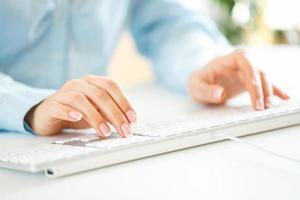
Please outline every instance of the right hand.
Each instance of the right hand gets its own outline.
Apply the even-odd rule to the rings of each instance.
[[[32,129],[32,130],[40,135],[51,135],[60,133],[62,129],[67,128],[77,129],[93,127],[101,137],[105,138],[109,136],[111,131],[108,125],[109,122],[122,137],[126,137],[131,136],[131,132],[130,123],[136,122],[136,114],[128,100],[124,95],[117,83],[105,77],[87,75],[79,79],[70,80],[55,93],[44,100],[39,104],[31,109],[25,116],[25,120]]]

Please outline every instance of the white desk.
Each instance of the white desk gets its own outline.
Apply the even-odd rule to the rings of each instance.
[[[300,199],[300,165],[284,161],[265,154],[256,150],[228,141],[216,143],[126,163],[75,175],[58,179],[47,179],[42,174],[34,175],[0,168],[0,199],[28,199],[32,200],[49,199],[128,199],[132,200],[137,199],[225,199],[234,200],[247,199],[251,200],[256,199],[283,199],[296,200]],[[297,88],[300,84],[299,72],[300,56],[300,48],[288,49],[284,47],[276,49],[253,49],[255,62],[260,68],[264,68],[283,88],[287,88],[292,96],[299,97]],[[159,112],[163,116],[183,112],[191,108],[188,100],[183,97],[178,97],[173,94],[166,93],[161,89],[151,86],[146,86],[142,88],[132,89],[129,93],[142,118]],[[247,140],[276,151],[300,158],[300,126],[273,131],[262,134],[245,137]],[[1,150],[55,140],[56,138],[47,138],[8,133],[2,133],[0,137],[0,146]],[[164,109],[157,109],[159,105],[170,105]],[[155,108],[152,113],[146,111]]]

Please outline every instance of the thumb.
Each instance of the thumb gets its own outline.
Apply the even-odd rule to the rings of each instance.
[[[224,102],[225,100],[225,91],[224,87],[220,86],[221,85],[210,84],[203,82],[202,82],[198,84],[197,94],[198,92],[198,98],[197,98],[200,102],[212,104],[220,104]]]

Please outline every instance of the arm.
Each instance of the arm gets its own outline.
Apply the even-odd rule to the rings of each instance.
[[[204,65],[210,60],[221,53],[224,49],[231,48],[226,40],[209,19],[199,14],[186,9],[180,5],[171,1],[157,0],[149,1],[145,0],[132,1],[131,14],[129,20],[130,29],[135,39],[138,48],[140,52],[150,59],[152,63],[159,82],[173,89],[181,91],[185,91],[188,77],[194,69]]]
[[[112,124],[122,137],[128,137],[131,133],[129,123],[133,123],[136,119],[136,115],[133,109],[121,90],[117,83],[105,77],[91,76],[88,75],[81,78],[68,81],[58,91],[33,88],[17,82],[0,72],[0,82],[1,86],[0,91],[0,131],[34,132],[40,135],[51,135],[60,133],[62,128],[69,128],[76,129],[93,127],[102,138],[109,137],[110,129],[106,123]]]
[[[0,92],[0,107],[1,111],[0,120],[0,130],[5,131],[13,131],[22,132],[26,131],[24,124],[24,118],[26,114],[30,109],[32,107],[37,104],[52,93],[54,91],[49,90],[33,88],[20,83],[15,81],[7,75],[0,73],[0,85],[1,83]]]
[[[152,61],[156,73],[159,81],[173,89],[183,91],[187,90],[191,97],[200,103],[217,104],[222,104],[227,100],[245,91],[249,92],[253,108],[257,110],[262,110],[271,106],[271,97],[276,96],[285,100],[290,97],[267,80],[265,74],[254,67],[248,59],[245,53],[239,50],[221,57],[220,55],[233,49],[210,20],[199,14],[188,10],[171,0],[132,0],[131,13],[129,23],[138,47],[141,52]]]

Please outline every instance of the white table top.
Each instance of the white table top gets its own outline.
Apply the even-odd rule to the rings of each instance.
[[[49,199],[132,199],[224,199],[252,199],[266,199],[279,200],[286,199],[293,200],[300,199],[300,164],[291,163],[269,155],[251,148],[228,141],[216,143],[139,160],[58,179],[48,179],[40,174],[29,174],[0,168],[0,199],[28,199],[32,200]],[[300,97],[297,87],[300,83],[298,66],[300,62],[299,58],[300,48],[292,48],[280,47],[275,49],[263,48],[257,48],[251,49],[251,56],[255,64],[270,74],[272,79],[288,91],[292,97]],[[171,114],[181,113],[195,107],[188,99],[175,95],[153,85],[146,85],[139,88],[129,90],[129,94],[142,118],[148,118],[157,114],[161,117],[166,117]],[[300,158],[300,126],[283,129],[246,137],[244,139],[281,153]],[[39,137],[10,133],[0,133],[0,145],[1,151],[18,147],[56,140],[58,137]],[[147,112],[151,108],[153,108],[152,112]]]

